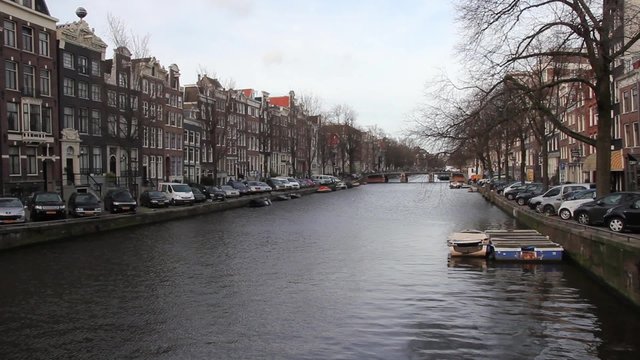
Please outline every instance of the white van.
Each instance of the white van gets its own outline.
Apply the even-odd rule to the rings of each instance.
[[[194,195],[191,189],[187,184],[179,183],[158,183],[158,190],[164,193],[169,200],[172,205],[187,204],[192,205],[195,201]]]
[[[321,185],[331,184],[334,180],[334,177],[330,175],[314,175],[310,178],[314,181]]]

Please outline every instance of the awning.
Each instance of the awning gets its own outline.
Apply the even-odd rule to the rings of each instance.
[[[611,151],[610,158],[611,156],[611,171],[624,171],[624,164],[622,150]],[[596,171],[597,167],[596,162],[596,153],[592,153],[584,160],[583,167],[583,171]]]

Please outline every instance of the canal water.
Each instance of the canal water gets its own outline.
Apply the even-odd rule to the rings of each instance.
[[[640,314],[569,263],[538,265],[502,265],[468,261],[448,262],[445,240],[448,233],[467,228],[514,228],[518,225],[497,208],[484,201],[478,193],[450,189],[444,184],[372,184],[357,188],[274,203],[272,207],[239,209],[210,215],[0,253],[0,359],[500,359],[639,359],[640,355]]]

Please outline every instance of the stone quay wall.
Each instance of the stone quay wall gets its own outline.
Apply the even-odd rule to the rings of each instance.
[[[525,206],[520,206],[515,203],[492,191],[481,189],[481,193],[486,199],[514,217],[521,223],[546,235],[553,241],[563,246],[567,256],[605,284],[612,288],[635,305],[640,307],[640,236],[632,233],[615,233],[601,227],[586,226],[573,221],[566,221],[554,216],[547,216],[536,212]]]
[[[221,202],[208,202],[191,206],[171,207],[154,211],[139,211],[135,214],[117,215],[110,215],[106,213],[102,216],[89,218],[60,220],[40,222],[30,222],[23,225],[0,228],[0,251],[19,247],[72,238],[80,238],[89,236],[95,233],[180,219],[210,213],[249,206],[250,200],[265,197],[273,199],[285,193],[279,192],[273,192],[271,194],[244,196],[237,199],[231,199]],[[286,193],[298,193],[302,195],[314,193],[316,188],[290,191]]]

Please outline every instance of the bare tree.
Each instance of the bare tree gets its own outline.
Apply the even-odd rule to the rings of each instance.
[[[596,96],[598,115],[598,132],[596,140],[584,137],[580,133],[558,126],[559,131],[597,148],[597,192],[601,195],[610,192],[610,163],[611,129],[613,104],[611,91],[613,70],[616,60],[625,54],[640,38],[638,27],[638,7],[626,1],[624,12],[619,1],[605,0],[463,0],[458,5],[459,19],[467,33],[462,50],[469,60],[473,60],[485,76],[493,69],[492,75],[497,79],[504,79],[506,74],[523,69],[523,65],[537,59],[550,58],[556,61],[569,61],[584,60],[588,71],[578,72],[571,76],[544,83],[542,87],[551,88],[568,83],[581,83],[591,88]],[[516,77],[505,77],[512,81],[535,92],[535,88],[521,81]],[[541,112],[547,112],[543,104],[539,104]],[[625,31],[618,31],[620,25]]]
[[[108,12],[107,17],[107,22],[109,29],[109,37],[115,48],[125,47],[131,51],[133,58],[144,58],[150,56],[149,42],[150,40],[150,34],[148,33],[142,36],[129,29],[126,23],[120,18]]]

